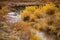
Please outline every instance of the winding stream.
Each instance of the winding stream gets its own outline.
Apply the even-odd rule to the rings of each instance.
[[[13,23],[19,21],[23,20],[21,19],[21,15],[20,15],[15,12],[11,12],[7,14],[9,15],[7,16],[10,16],[10,18],[7,22]],[[47,38],[46,35],[42,32],[38,32],[37,30],[36,34],[41,38],[43,39],[41,40],[49,40],[48,36]],[[51,38],[50,40],[52,40]]]

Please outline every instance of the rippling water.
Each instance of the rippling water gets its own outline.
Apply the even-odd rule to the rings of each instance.
[[[8,12],[8,16],[11,18],[6,22],[13,23],[21,20],[21,15],[17,14],[19,13],[14,12],[10,12],[9,14]]]

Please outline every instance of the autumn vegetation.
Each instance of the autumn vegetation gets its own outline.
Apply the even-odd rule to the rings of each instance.
[[[10,24],[6,22],[9,18],[9,16],[7,16],[8,12],[12,11],[11,10],[11,7],[7,6],[3,6],[0,10],[0,40],[42,40],[42,38],[35,33],[38,32],[42,32],[40,31],[44,32],[47,37],[50,36],[50,37],[54,37],[54,40],[59,40],[60,38],[60,8],[59,7],[55,7],[57,6],[53,3],[48,3],[48,4],[36,6],[26,6],[24,10],[21,12],[19,12],[19,15],[21,15],[21,19],[23,20],[19,21],[18,21],[12,24]],[[48,38],[47,40],[49,40]]]

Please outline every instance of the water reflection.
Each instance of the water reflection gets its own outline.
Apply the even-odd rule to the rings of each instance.
[[[44,32],[37,32],[37,34],[40,38],[41,37],[42,40],[47,40],[47,38],[45,36]]]

